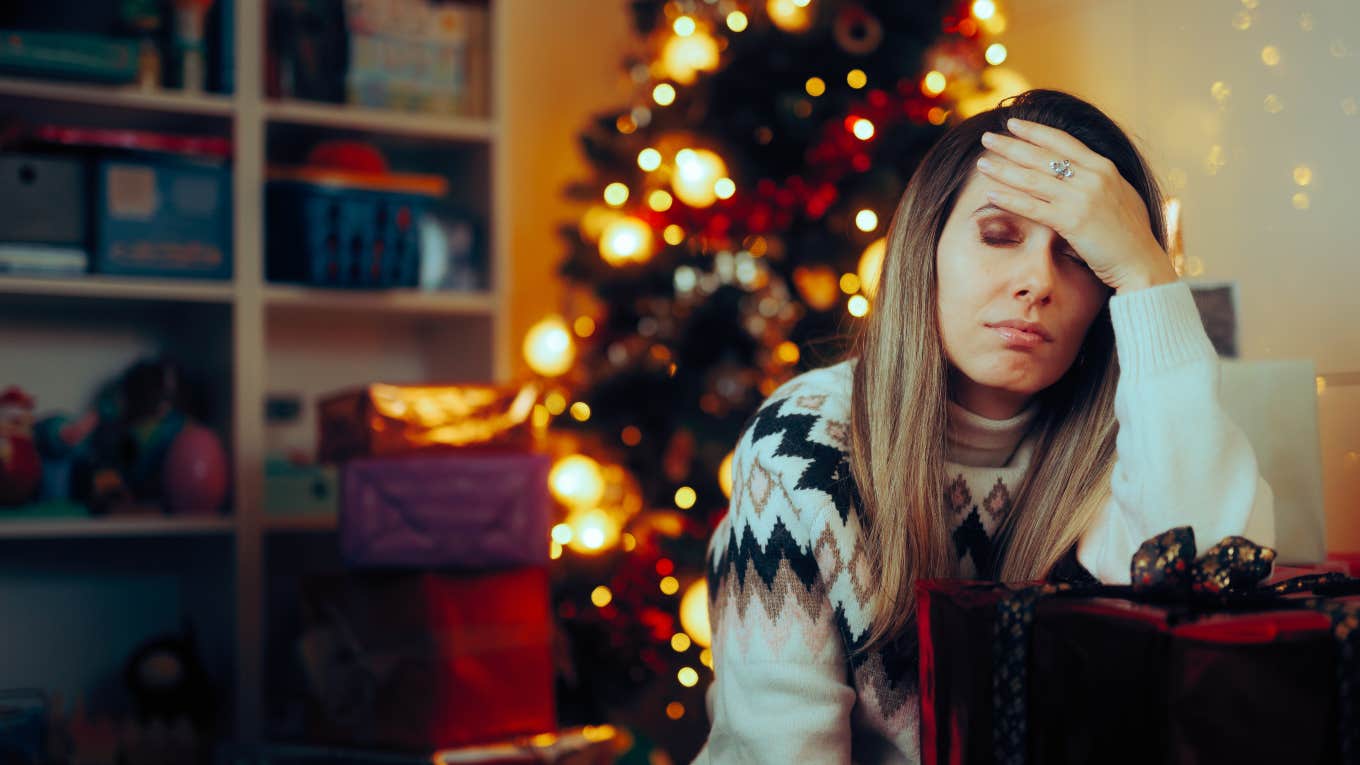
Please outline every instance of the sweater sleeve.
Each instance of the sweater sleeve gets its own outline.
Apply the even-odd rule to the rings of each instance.
[[[804,477],[833,452],[818,434],[824,420],[805,406],[810,397],[775,393],[744,432],[734,453],[732,502],[728,516],[718,525],[710,544],[708,565],[714,680],[705,696],[712,727],[707,741],[694,763],[850,763],[851,740],[850,713],[857,696],[849,682],[843,646],[818,560],[818,546],[810,537],[810,523],[829,500],[827,493],[809,485]]]
[[[1189,286],[1179,281],[1111,297],[1110,311],[1121,369],[1114,409],[1119,425],[1110,499],[1077,545],[1078,561],[1103,583],[1129,584],[1131,557],[1143,540],[1182,524],[1191,526],[1201,550],[1231,535],[1243,535],[1264,546],[1275,544],[1273,496],[1270,486],[1259,476],[1256,457],[1243,431],[1228,417],[1219,400],[1220,368],[1217,354],[1205,332]]]

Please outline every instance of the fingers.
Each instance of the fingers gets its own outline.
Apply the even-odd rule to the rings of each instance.
[[[1103,156],[1091,150],[1078,140],[1064,131],[1039,123],[1012,118],[1007,121],[1007,128],[1019,138],[1038,147],[1040,151],[1047,150],[1055,155],[1043,161],[1044,167],[1050,159],[1066,159],[1079,166],[1090,169],[1098,169],[1107,161]]]
[[[1061,185],[1063,182],[1052,174],[1021,165],[999,154],[982,156],[976,163],[980,172],[1004,184],[1029,193],[1047,202],[1053,202],[1062,197],[1064,190]]]
[[[1028,219],[1052,227],[1048,220],[1048,211],[1052,208],[1049,204],[1027,193],[1009,190],[994,190],[987,193],[988,200],[999,207]]]

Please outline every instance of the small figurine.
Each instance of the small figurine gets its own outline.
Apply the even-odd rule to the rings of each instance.
[[[35,405],[34,399],[18,387],[11,386],[0,395],[0,506],[18,506],[33,500],[41,483],[42,475],[41,461],[33,436],[33,413]]]

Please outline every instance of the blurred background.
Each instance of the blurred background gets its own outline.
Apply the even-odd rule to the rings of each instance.
[[[1095,0],[43,0],[13,0],[0,9],[0,657],[0,762],[106,763],[501,762],[689,762],[708,733],[703,694],[711,679],[703,553],[731,492],[727,461],[745,420],[781,381],[834,360],[872,304],[886,226],[916,162],[949,125],[1029,87],[1061,88],[1096,103],[1135,136],[1167,194],[1173,258],[1223,359],[1223,402],[1248,433],[1276,497],[1281,560],[1298,564],[1360,557],[1360,267],[1348,214],[1360,203],[1360,7],[1348,0]]]

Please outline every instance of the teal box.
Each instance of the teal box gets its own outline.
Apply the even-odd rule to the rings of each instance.
[[[230,279],[232,274],[231,225],[231,172],[224,163],[190,161],[158,156],[105,158],[98,162],[95,213],[96,252],[93,271],[108,274],[215,279]]]
[[[266,461],[265,490],[265,511],[267,516],[308,517],[338,517],[338,469],[332,465],[299,465],[283,460],[271,459]]]

